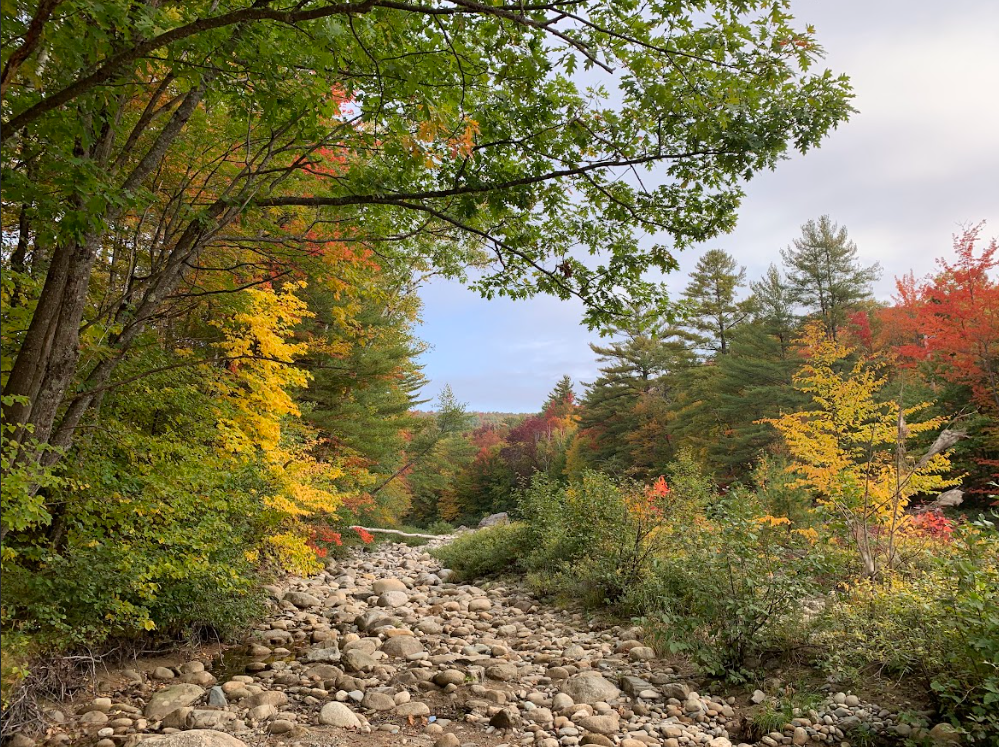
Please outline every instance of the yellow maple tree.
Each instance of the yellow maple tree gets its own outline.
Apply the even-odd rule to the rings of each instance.
[[[867,575],[874,577],[894,565],[897,558],[896,538],[907,521],[905,510],[912,496],[937,492],[957,483],[960,479],[946,476],[951,466],[946,453],[930,451],[918,458],[908,452],[907,444],[914,436],[940,430],[946,419],[939,417],[916,419],[932,405],[928,401],[907,407],[881,396],[886,386],[885,361],[861,353],[841,341],[828,339],[820,323],[807,324],[800,341],[806,361],[793,380],[796,388],[812,397],[812,408],[760,421],[772,424],[782,435],[793,462],[790,468],[798,477],[797,484],[813,491],[819,502],[844,517],[856,542]]]
[[[334,483],[345,473],[341,466],[316,459],[313,453],[319,435],[299,418],[300,412],[292,396],[293,388],[307,386],[311,375],[295,362],[309,350],[309,342],[294,342],[295,326],[313,314],[296,294],[305,283],[290,283],[278,290],[265,286],[243,290],[242,309],[216,324],[224,334],[218,346],[228,362],[227,376],[218,379],[218,396],[227,403],[228,416],[218,419],[223,450],[243,455],[256,454],[265,464],[270,488],[262,500],[265,507],[277,517],[277,530],[264,539],[267,547],[282,566],[296,572],[306,573],[322,569],[314,551],[308,547],[309,529],[304,521],[310,517],[332,515],[345,498]]]

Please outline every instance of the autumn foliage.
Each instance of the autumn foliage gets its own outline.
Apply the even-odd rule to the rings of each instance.
[[[939,273],[918,282],[911,274],[898,280],[896,302],[884,312],[899,339],[898,354],[905,365],[913,366],[924,365],[932,375],[969,388],[977,405],[999,416],[999,246],[994,238],[981,247],[981,225],[954,237],[954,260],[939,259]]]

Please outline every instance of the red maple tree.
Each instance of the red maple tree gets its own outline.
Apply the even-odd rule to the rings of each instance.
[[[955,262],[938,258],[939,272],[918,282],[911,273],[896,281],[898,292],[893,308],[886,310],[886,317],[899,339],[898,353],[903,365],[927,364],[934,375],[953,383],[968,386],[978,407],[984,411],[999,414],[999,258],[999,247],[994,237],[980,252],[978,246],[982,224],[954,236]]]

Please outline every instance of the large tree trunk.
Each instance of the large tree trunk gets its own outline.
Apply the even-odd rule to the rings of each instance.
[[[70,385],[76,376],[79,360],[79,338],[91,275],[105,232],[94,230],[82,240],[61,245],[56,249],[35,311],[3,392],[4,396],[16,396],[19,400],[3,407],[2,422],[15,425],[13,437],[23,444],[29,436],[43,445],[50,444],[57,417]],[[126,194],[138,188],[162,161],[169,147],[182,130],[203,96],[213,74],[205,74],[199,85],[190,90],[148,150],[124,180],[121,189]],[[107,162],[114,136],[110,123],[111,119],[106,117],[101,137],[91,156],[98,164]],[[51,451],[47,455],[25,451],[21,458],[55,463],[59,456]],[[108,208],[100,224],[111,225],[120,217],[123,208]],[[66,448],[71,443],[71,436],[57,444]],[[98,225],[97,216],[92,216],[94,225]],[[75,208],[83,209],[82,203]]]

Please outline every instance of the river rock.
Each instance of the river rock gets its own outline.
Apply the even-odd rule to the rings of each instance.
[[[510,681],[516,679],[518,674],[518,670],[517,666],[511,663],[500,663],[488,666],[485,670],[485,676],[490,679],[500,681]]]
[[[401,717],[424,717],[429,716],[431,712],[429,706],[425,703],[417,701],[412,701],[395,706],[395,713]]]
[[[188,715],[186,719],[186,728],[191,729],[207,729],[224,730],[227,726],[234,718],[234,714],[220,710],[194,709]]]
[[[584,703],[591,704],[601,701],[610,701],[620,696],[620,690],[614,685],[596,672],[584,672],[572,676],[564,682],[561,690],[572,698],[575,703]]]
[[[401,607],[409,602],[409,597],[407,593],[403,591],[388,591],[381,594],[378,598],[377,605],[384,608],[396,608]]]
[[[195,710],[190,706],[186,706],[174,710],[165,716],[160,723],[162,729],[186,729],[188,716]]]
[[[490,610],[492,606],[490,600],[484,597],[477,597],[469,601],[468,608],[469,612],[477,612]]]
[[[296,607],[300,609],[309,609],[321,605],[321,601],[316,597],[308,593],[295,591],[290,591],[285,594],[283,599],[289,602]]]
[[[371,690],[365,692],[362,702],[362,706],[371,710],[380,711],[387,711],[395,708],[395,701],[393,697],[387,693]]]
[[[654,687],[650,683],[639,677],[631,675],[622,675],[619,680],[619,686],[628,696],[637,697],[641,693]]]
[[[170,686],[153,694],[149,700],[143,712],[146,717],[150,719],[159,720],[178,708],[191,705],[203,697],[206,692],[202,687],[188,683],[184,683]]]
[[[166,735],[149,737],[142,741],[143,747],[247,747],[244,742],[226,733],[214,730],[188,730]]]
[[[283,719],[273,721],[269,724],[267,729],[268,733],[276,735],[286,734],[294,731],[295,725],[292,721]]]
[[[224,692],[220,686],[214,686],[209,690],[208,699],[208,705],[217,708],[228,708],[228,701]]]
[[[406,592],[408,588],[404,582],[396,578],[383,578],[375,581],[372,586],[373,593],[380,595],[385,592],[394,591]]]
[[[354,649],[345,652],[341,657],[341,661],[349,671],[360,672],[370,672],[377,666],[377,662],[369,655],[363,651],[358,649]]]
[[[934,745],[940,745],[961,744],[961,733],[951,725],[947,723],[938,723],[929,730],[928,736]]]
[[[319,716],[319,723],[325,725],[333,726],[343,728],[359,728],[361,724],[358,718],[346,705],[333,701],[325,704],[321,710]]]
[[[575,723],[587,731],[599,734],[608,735],[615,734],[619,730],[620,724],[620,717],[615,711],[607,714],[601,715],[588,716],[576,719]]]
[[[334,644],[333,646],[318,648],[313,648],[306,652],[303,660],[307,663],[312,664],[325,663],[327,664],[341,661],[341,655],[339,649]]]
[[[424,648],[421,642],[413,636],[408,636],[404,635],[392,637],[384,643],[381,649],[387,656],[402,658],[418,653],[423,652]]]
[[[465,675],[462,671],[454,669],[449,669],[434,675],[433,679],[434,683],[441,687],[444,687],[451,684],[458,685],[464,683],[465,679]]]
[[[510,524],[508,512],[501,512],[484,517],[479,523],[478,528],[485,528],[500,525]]]
[[[641,646],[630,648],[628,655],[630,660],[635,661],[648,661],[656,658],[655,652],[651,647]]]
[[[276,706],[269,704],[264,704],[249,709],[247,716],[255,721],[265,721],[273,717],[278,713],[278,709]]]
[[[248,698],[245,706],[250,708],[262,705],[272,705],[276,707],[282,706],[288,703],[288,698],[287,694],[281,691],[263,691]]]
[[[505,708],[500,710],[490,718],[489,725],[495,728],[502,729],[507,729],[511,728],[515,725],[516,721],[511,711]]]

